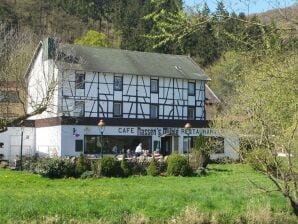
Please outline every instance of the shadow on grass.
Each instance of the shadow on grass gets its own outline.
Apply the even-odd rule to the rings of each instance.
[[[229,169],[215,168],[208,168],[209,171],[224,172],[231,172],[233,171]]]

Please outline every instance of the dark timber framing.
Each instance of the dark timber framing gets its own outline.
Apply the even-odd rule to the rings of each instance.
[[[150,105],[158,105],[158,120],[188,120],[187,107],[195,107],[195,115],[194,120],[205,120],[205,81],[153,76],[146,76],[127,74],[120,74],[64,70],[62,74],[64,82],[61,92],[62,98],[62,115],[71,117],[73,116],[72,109],[75,101],[84,101],[85,109],[85,117],[90,117],[114,118],[114,112],[113,104],[117,101],[122,103],[122,118],[137,119],[150,119]],[[66,76],[67,71],[71,74],[84,74],[85,78],[84,89],[77,89],[75,85],[76,80]],[[157,80],[157,92],[151,92],[151,80]],[[115,79],[121,79],[122,86],[121,91],[118,87],[115,91]],[[189,83],[194,83],[194,95],[189,95]]]

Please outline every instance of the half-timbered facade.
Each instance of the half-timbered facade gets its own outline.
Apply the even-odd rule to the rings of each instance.
[[[129,149],[133,150],[141,141],[145,149],[152,151],[159,150],[165,155],[169,154],[175,151],[186,152],[188,145],[188,139],[200,134],[211,137],[218,137],[219,133],[209,128],[205,108],[206,91],[205,86],[210,79],[190,57],[181,55],[171,55],[104,48],[94,48],[64,44],[58,45],[51,39],[47,39],[38,47],[33,60],[27,72],[26,77],[28,84],[28,111],[33,110],[31,102],[40,102],[51,93],[50,107],[43,113],[31,118],[35,124],[34,136],[35,142],[33,147],[39,154],[64,156],[68,155],[91,154],[98,154],[102,151],[109,154],[116,145],[120,151]],[[228,156],[237,158],[234,148],[238,145],[237,137],[221,137],[222,147],[217,156]],[[104,120],[106,125],[104,130],[99,130],[97,125],[100,119]],[[192,124],[192,130],[187,130],[183,128],[187,122]]]
[[[63,83],[61,91],[62,98],[61,103],[62,109],[61,111],[64,116],[75,117],[117,118],[130,119],[158,119],[162,121],[171,120],[205,120],[205,108],[204,104],[205,98],[205,80],[195,79],[187,79],[183,77],[177,78],[172,78],[155,75],[150,76],[148,75],[118,74],[98,72],[88,72],[71,70],[67,70],[62,72]]]

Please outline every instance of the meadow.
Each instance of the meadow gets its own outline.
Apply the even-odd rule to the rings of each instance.
[[[274,189],[272,183],[264,176],[256,172],[246,165],[240,164],[227,164],[225,165],[210,165],[210,171],[207,176],[195,177],[163,177],[135,176],[127,178],[74,179],[50,179],[25,172],[5,170],[0,170],[0,223],[39,223],[43,222],[50,223],[96,223],[136,223],[142,221],[132,221],[132,217],[141,217],[143,222],[158,223],[170,222],[174,217],[178,217],[187,207],[194,208],[198,211],[205,214],[217,214],[221,223],[231,223],[248,212],[259,211],[265,208],[272,214],[282,214],[294,220],[289,204],[279,192],[264,193],[254,185],[259,185],[268,189]]]

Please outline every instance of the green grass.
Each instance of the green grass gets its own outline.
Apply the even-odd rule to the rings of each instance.
[[[271,182],[264,176],[254,171],[246,165],[234,164],[230,165],[212,165],[209,175],[202,177],[132,177],[124,179],[119,178],[83,179],[48,179],[25,172],[21,172],[5,170],[0,170],[0,223],[8,222],[40,220],[44,217],[58,217],[66,222],[72,219],[82,221],[92,221],[100,219],[115,223],[122,222],[127,215],[142,215],[154,222],[161,222],[177,215],[188,206],[196,207],[200,212],[213,212],[227,215],[232,219],[250,210],[268,206],[276,213],[292,211],[287,202],[278,192],[265,194],[258,190],[248,179],[269,188],[273,188]]]

